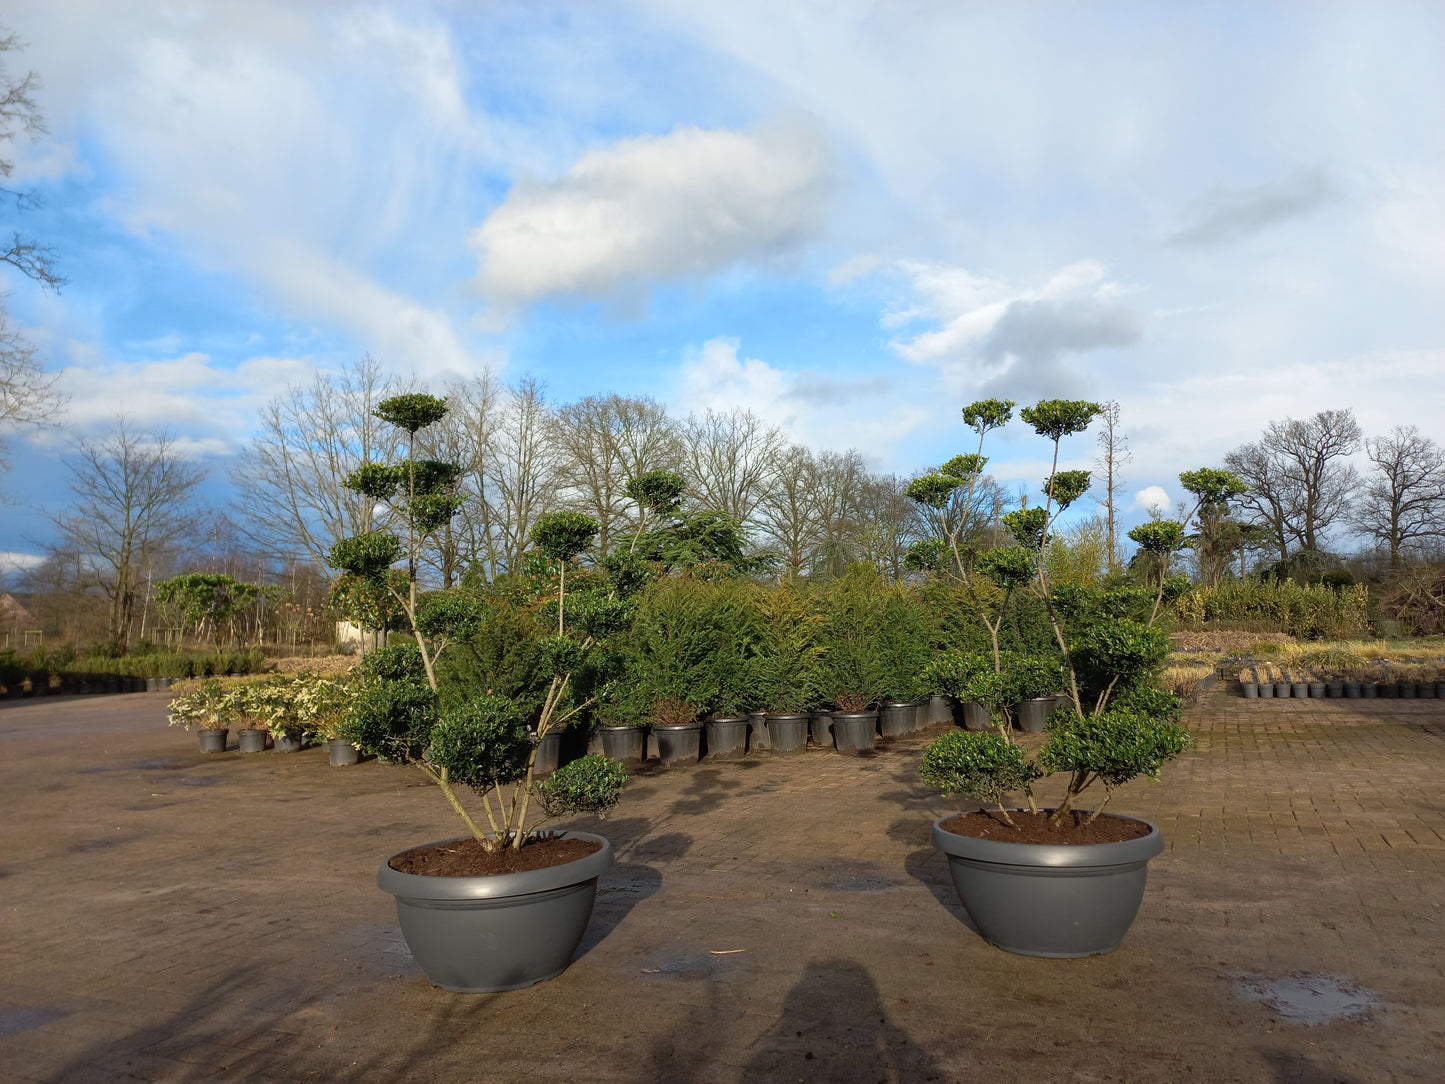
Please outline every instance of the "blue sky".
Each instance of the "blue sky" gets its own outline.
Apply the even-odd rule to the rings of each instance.
[[[121,409],[136,427],[169,427],[218,480],[279,388],[371,353],[395,370],[434,381],[491,367],[508,380],[535,372],[559,401],[607,391],[652,394],[678,412],[746,405],[814,448],[860,448],[876,468],[912,474],[967,444],[957,408],[980,395],[1116,398],[1135,459],[1128,471],[1134,517],[1186,468],[1213,463],[1272,420],[1350,405],[1368,434],[1411,423],[1440,441],[1445,361],[1445,6],[1432,3],[991,3],[865,2],[595,3],[166,3],[153,0],[12,0],[3,19],[29,46],[6,59],[12,74],[38,70],[50,135],[2,148],[47,205],[17,224],[55,247],[70,283],[58,297],[0,270],[10,311],[71,396],[61,429],[11,435],[0,553],[33,553],[64,490],[61,458],[80,436],[101,434]],[[1019,427],[993,449],[1000,476],[1036,483],[1043,449]],[[1083,438],[1071,450],[1085,467],[1095,451]]]

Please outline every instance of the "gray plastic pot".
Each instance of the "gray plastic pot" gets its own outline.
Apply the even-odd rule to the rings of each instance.
[[[531,737],[537,748],[533,766],[534,775],[542,775],[549,774],[559,768],[562,732],[554,728],[538,740],[534,730]]]
[[[927,702],[927,725],[934,725],[951,724],[954,718],[952,697],[944,695],[932,695]]]
[[[703,723],[697,722],[692,724],[670,725],[654,725],[651,732],[657,741],[660,761],[663,767],[680,767],[696,764],[700,758]]]
[[[646,726],[602,726],[597,729],[601,739],[603,754],[608,757],[623,762],[639,763],[644,759],[648,732]]]
[[[359,761],[359,751],[355,745],[345,739],[331,739],[326,741],[329,763],[331,767],[356,765]]]
[[[594,854],[564,865],[519,873],[472,877],[435,877],[401,873],[383,861],[377,877],[378,887],[394,896],[402,932],[413,957],[433,984],[457,993],[485,993],[519,989],[556,976],[565,969],[582,938],[593,909],[598,876],[614,863],[612,848],[606,839],[583,831],[545,834],[600,842],[603,848]]]
[[[802,753],[806,748],[808,734],[809,714],[767,714],[766,721],[772,751],[784,754]]]
[[[1346,698],[1360,698],[1362,695],[1362,684],[1358,682],[1343,682],[1343,693]]]
[[[1330,698],[1342,698],[1344,695],[1344,681],[1332,681],[1325,683],[1325,688],[1326,696]]]
[[[1258,694],[1259,698],[1273,698],[1275,694],[1275,685],[1271,682],[1263,682],[1258,684]]]
[[[218,729],[203,729],[198,731],[199,745],[201,753],[220,753],[226,750],[227,745],[228,727]]]
[[[1240,687],[1242,697],[1247,698],[1257,698],[1259,694],[1259,687],[1257,683],[1241,683]]]
[[[832,721],[832,713],[825,710],[815,710],[810,713],[810,737],[813,744],[820,748],[833,748]]]
[[[1325,698],[1326,694],[1326,683],[1320,682],[1312,682],[1308,684],[1308,695],[1312,698]]]
[[[749,747],[753,750],[767,750],[771,748],[770,738],[766,722],[767,712],[757,711],[748,713],[749,733]]]
[[[879,729],[882,736],[890,738],[901,736],[911,732],[915,714],[914,706],[910,703],[886,702],[881,707],[879,713]]]
[[[1289,698],[1291,691],[1291,683],[1285,682],[1276,682],[1274,692],[1275,698]]]
[[[1362,698],[1377,698],[1379,695],[1379,687],[1376,683],[1370,682],[1362,682],[1360,688]]]
[[[1025,699],[1018,704],[1015,719],[1018,729],[1029,732],[1041,732],[1047,728],[1048,719],[1056,705],[1055,697],[1049,697]]]
[[[277,753],[293,753],[301,750],[302,742],[300,734],[283,733],[278,736],[273,736],[273,747]]]
[[[1077,845],[1043,845],[979,839],[956,835],[939,827],[946,817],[933,822],[932,844],[948,856],[950,872],[962,903],[982,936],[996,947],[1018,954],[1054,958],[1074,958],[1110,952],[1117,948],[1137,914],[1145,890],[1148,861],[1165,850],[1161,833],[1150,823],[1147,836],[1116,843]]]
[[[267,741],[269,737],[269,731],[258,729],[240,729],[238,733],[239,751],[244,754],[263,752],[267,747]]]
[[[834,712],[832,716],[832,730],[835,747],[839,753],[860,753],[873,750],[875,742],[878,713],[870,711],[858,713]]]
[[[982,731],[988,729],[991,725],[990,713],[986,707],[976,702],[964,702],[959,705],[961,716],[961,726],[970,731]]]
[[[748,719],[742,716],[709,718],[705,721],[708,755],[709,759],[736,759],[745,755],[748,732]]]
[[[1297,682],[1291,683],[1290,690],[1290,695],[1295,698],[1308,698],[1310,691],[1309,683],[1305,682]]]

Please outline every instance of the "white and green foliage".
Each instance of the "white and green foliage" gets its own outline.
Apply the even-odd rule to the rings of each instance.
[[[1136,588],[1108,589],[1052,582],[1047,555],[1058,516],[1088,492],[1089,472],[1058,469],[1061,441],[1084,432],[1104,408],[1087,401],[1045,400],[1019,411],[1020,418],[1052,445],[1051,470],[1042,483],[1043,501],[1005,514],[1001,520],[1016,544],[977,553],[969,561],[950,539],[941,539],[954,559],[951,571],[962,581],[992,636],[991,658],[964,650],[937,658],[926,673],[930,684],[987,706],[998,725],[996,731],[951,734],[936,744],[938,756],[925,760],[924,777],[950,791],[973,793],[1002,808],[1002,795],[1021,790],[1030,809],[1037,809],[1031,782],[1050,773],[1068,773],[1069,787],[1050,820],[1057,825],[1088,786],[1102,781],[1106,794],[1091,816],[1097,817],[1117,786],[1141,775],[1152,775],[1190,744],[1180,723],[1178,698],[1151,687],[1167,656],[1168,639],[1154,624],[1164,600],[1179,590],[1170,574],[1172,557],[1187,545],[1186,525],[1201,507],[1216,507],[1242,491],[1243,483],[1232,473],[1208,468],[1181,474],[1181,482],[1199,501],[1184,522],[1158,520],[1130,532],[1151,562],[1152,599]],[[1058,653],[1012,654],[1001,649],[998,638],[1002,609],[989,609],[1016,592],[1030,592],[1044,604]],[[914,499],[937,503],[981,468],[984,435],[1011,420],[1013,402],[989,400],[964,408],[964,419],[981,437],[977,453],[958,459],[958,478],[943,474],[920,481]],[[1009,701],[1048,695],[1061,685],[1068,690],[1071,706],[1053,716],[1045,744],[1032,762],[1014,742],[1003,714]]]
[[[188,731],[193,727],[205,730],[229,729],[227,692],[218,679],[206,679],[194,692],[174,698],[169,705],[168,725],[181,725]]]
[[[338,541],[328,556],[330,566],[389,595],[404,614],[412,641],[379,650],[364,662],[358,691],[339,728],[341,735],[368,752],[416,766],[434,782],[474,836],[490,850],[522,846],[528,834],[536,745],[526,722],[534,706],[525,699],[489,692],[443,705],[439,696],[438,659],[447,649],[476,637],[489,621],[487,599],[457,588],[421,594],[417,582],[419,556],[426,541],[447,527],[460,505],[456,465],[413,457],[418,432],[446,417],[446,400],[418,393],[392,397],[379,403],[374,414],[406,433],[408,456],[397,464],[364,464],[347,477],[347,487],[389,507],[406,527],[406,539],[384,531],[371,531]],[[572,696],[572,677],[610,626],[625,617],[625,611],[584,590],[571,606],[567,594],[567,569],[594,540],[598,524],[578,512],[559,512],[539,517],[531,528],[537,578],[548,582],[555,575],[554,632],[541,643],[552,673],[534,720],[537,739],[568,722],[590,702]],[[620,783],[609,788],[581,769],[551,785],[554,806],[603,812],[620,795]],[[479,795],[487,829],[476,820],[457,795],[458,786],[469,787]],[[591,780],[569,792],[567,779]],[[405,562],[404,580],[398,582],[396,566]]]

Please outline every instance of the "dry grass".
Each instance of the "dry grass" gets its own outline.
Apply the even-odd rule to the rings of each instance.
[[[1292,636],[1276,632],[1221,631],[1204,631],[1200,632],[1178,631],[1170,634],[1171,642],[1176,650],[1207,653],[1218,655],[1241,655],[1258,644],[1269,643],[1281,645],[1293,645],[1298,641]]]
[[[309,670],[328,676],[343,674],[361,662],[359,655],[342,655],[338,654],[318,657],[296,656],[276,659],[273,664],[276,672],[283,674],[295,674],[305,670]]]

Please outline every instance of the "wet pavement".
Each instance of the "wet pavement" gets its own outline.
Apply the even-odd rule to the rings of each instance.
[[[1093,959],[1053,961],[1007,955],[978,939],[957,902],[943,858],[928,845],[929,822],[958,808],[916,781],[926,733],[886,743],[869,759],[816,752],[636,773],[620,806],[604,821],[575,821],[612,839],[619,862],[602,880],[593,921],[570,969],[549,983],[501,995],[457,995],[431,988],[410,959],[374,872],[388,853],[457,832],[443,798],[415,771],[374,762],[331,769],[322,749],[282,753],[200,755],[195,735],[164,726],[166,693],[37,701],[0,705],[0,1081],[1114,1081],[1375,1082],[1440,1080],[1445,1037],[1445,701],[1246,701],[1219,687],[1188,719],[1199,745],[1155,782],[1130,784],[1110,807],[1155,821],[1166,837],[1139,917],[1119,952]]]

